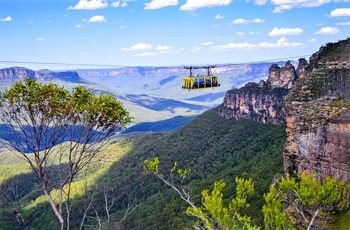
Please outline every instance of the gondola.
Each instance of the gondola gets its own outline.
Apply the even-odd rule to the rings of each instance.
[[[211,72],[211,68],[215,68],[216,66],[211,65],[209,66],[194,66],[184,67],[185,69],[189,69],[190,71],[190,76],[184,77],[182,83],[182,89],[185,90],[191,90],[208,89],[212,89],[220,87],[220,81],[219,76],[214,76]],[[207,69],[207,75],[198,75],[194,76],[192,70],[195,69],[203,69],[201,68]]]

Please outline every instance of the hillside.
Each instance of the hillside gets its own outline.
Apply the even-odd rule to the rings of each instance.
[[[234,177],[253,178],[256,194],[247,201],[252,205],[243,211],[253,218],[254,223],[262,226],[262,194],[268,191],[273,179],[284,173],[316,173],[319,178],[331,176],[349,183],[350,103],[350,79],[347,54],[350,39],[337,43],[329,43],[312,56],[309,63],[304,59],[300,59],[296,70],[289,60],[283,67],[273,64],[269,69],[269,75],[266,81],[246,83],[244,87],[227,91],[222,104],[197,116],[175,117],[156,123],[142,122],[126,131],[134,134],[138,132],[169,130],[174,132],[152,132],[120,138],[116,137],[89,168],[86,179],[81,175],[74,183],[74,194],[72,202],[72,228],[78,228],[85,210],[88,210],[85,229],[94,229],[100,225],[107,229],[191,229],[194,220],[184,214],[186,205],[175,192],[156,179],[143,173],[142,168],[144,160],[158,157],[161,162],[161,171],[166,177],[176,161],[179,168],[191,168],[190,178],[182,182],[170,177],[169,179],[190,187],[193,195],[194,202],[200,203],[200,190],[211,189],[214,181],[224,179],[226,183],[224,203],[234,196]],[[8,153],[0,153],[0,171],[12,172],[2,176],[2,191],[10,192],[15,184],[20,192],[13,197],[14,202],[7,206],[3,204],[0,219],[0,226],[6,226],[5,229],[20,229],[15,219],[19,209],[26,220],[26,227],[37,229],[56,229],[57,223],[45,199],[36,185],[34,177],[20,161]],[[128,83],[135,82],[136,94],[128,93],[118,94],[123,100],[153,112],[168,112],[176,115],[179,109],[187,114],[204,109],[203,105],[212,103],[221,96],[220,92],[196,94],[176,100],[171,96],[173,91],[161,98],[156,95],[164,91],[159,86],[173,86],[180,77],[175,74],[161,79],[158,75],[170,69],[135,68],[122,70],[125,72],[111,74],[110,69],[103,73],[101,81],[112,86],[117,78],[124,79],[129,70],[135,75],[135,79],[128,79]],[[128,205],[137,204],[137,208],[127,219],[120,222]],[[154,75],[151,85],[141,85],[147,74]],[[128,90],[124,81],[114,89]],[[180,123],[184,126],[175,125],[171,123]],[[52,170],[54,176],[55,166]],[[151,116],[147,113],[142,115]]]
[[[130,137],[108,147],[102,154],[101,162],[110,162],[97,165],[91,173],[95,175],[95,184],[104,184],[110,188],[114,188],[117,196],[123,193],[128,195],[121,196],[111,210],[112,220],[117,221],[129,198],[137,201],[138,206],[135,212],[119,226],[123,229],[153,229],[157,228],[176,229],[180,226],[190,228],[192,220],[184,214],[186,206],[177,196],[174,192],[151,176],[143,174],[142,167],[144,159],[160,158],[162,171],[168,172],[176,160],[181,168],[192,168],[191,178],[186,182],[193,190],[195,201],[198,202],[200,191],[211,187],[214,181],[224,179],[227,184],[227,198],[233,195],[234,179],[237,176],[253,178],[256,185],[256,194],[249,202],[253,205],[247,212],[256,217],[255,221],[261,224],[261,214],[258,210],[262,207],[262,193],[267,191],[274,176],[283,172],[281,151],[286,137],[283,125],[263,124],[247,120],[224,119],[218,115],[218,111],[214,109],[204,113],[177,131],[170,133],[151,133]],[[22,195],[21,199],[26,205],[25,218],[31,228],[36,228],[46,222],[50,223],[50,227],[55,226],[55,219],[44,199],[37,197],[42,193],[32,190],[30,199],[35,203],[28,203],[28,195]],[[78,192],[73,201],[73,210],[76,227],[80,222],[82,211],[80,207],[84,207],[85,196]],[[95,199],[100,201],[96,208],[101,218],[106,221],[106,214],[102,206],[103,190],[101,186],[96,188],[91,186],[89,194],[95,191]],[[11,214],[4,211],[0,218],[1,224],[10,220]],[[97,224],[96,220],[90,218],[87,223],[93,226]],[[34,182],[24,185],[28,188],[34,188]],[[29,179],[31,174],[23,174],[21,178]],[[18,164],[18,159],[14,158],[12,164]],[[4,183],[10,184],[13,178]],[[12,229],[16,229],[15,222],[11,222],[14,224]],[[94,217],[94,211],[88,214]]]

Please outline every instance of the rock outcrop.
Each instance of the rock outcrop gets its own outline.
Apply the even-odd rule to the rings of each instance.
[[[78,83],[80,82],[84,82],[86,81],[82,80],[76,71],[61,71],[57,72],[46,70],[33,71],[33,70],[22,67],[10,67],[12,68],[8,68],[0,69],[0,80],[16,81],[25,79],[27,77],[38,80],[43,81],[50,81],[55,79],[65,81]]]
[[[336,43],[330,43],[320,48],[320,50],[310,57],[309,63],[304,59],[300,59],[296,70],[289,60],[282,68],[275,64],[270,67],[267,82],[250,83],[241,88],[228,91],[222,104],[219,108],[219,114],[226,118],[245,118],[265,123],[266,122],[277,124],[286,123],[287,138],[284,149],[284,167],[286,173],[312,173],[323,179],[328,176],[350,183],[350,38]]]
[[[282,88],[278,88],[274,89],[268,88],[265,84],[261,87],[262,84],[252,83],[248,83],[243,87],[239,89],[228,91],[221,106],[220,107],[219,112],[220,116],[227,118],[227,119],[232,118],[238,119],[242,118],[245,119],[249,119],[260,122],[265,123],[267,122],[275,124],[279,124],[284,123],[283,102],[283,97],[287,94],[287,90]]]
[[[289,89],[293,86],[294,82],[297,78],[296,72],[294,67],[291,63],[290,61],[287,61],[285,65],[281,68],[276,64],[274,64],[270,67],[269,72],[269,77],[267,81],[267,85],[271,88],[277,88],[281,87],[284,88]]]
[[[289,60],[281,69],[277,64],[273,64],[269,69],[269,75],[266,82],[262,81],[258,83],[249,83],[241,88],[228,91],[219,110],[219,114],[227,119],[232,118],[240,119],[239,118],[249,119],[264,123],[268,122],[275,124],[280,124],[284,123],[284,117],[283,106],[284,98],[295,81],[299,77],[297,73],[303,73],[303,70],[296,70]],[[303,60],[299,62],[299,66],[304,68],[304,64],[300,64]]]
[[[287,138],[284,150],[284,167],[286,173],[313,173],[322,179],[328,176],[350,183],[350,76],[350,69],[345,68],[348,64],[344,65],[341,63],[350,63],[350,59],[344,58],[349,56],[350,45],[350,39],[340,42],[341,48],[332,43],[332,50],[327,46],[321,47],[320,51],[311,56],[310,63],[305,69],[308,74],[298,80],[286,98],[284,107],[286,124]],[[332,60],[325,58],[330,56],[331,51]]]

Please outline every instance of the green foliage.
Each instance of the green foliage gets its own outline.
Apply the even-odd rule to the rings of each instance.
[[[42,119],[46,119],[54,117],[57,119],[63,117],[72,119],[82,115],[87,123],[93,121],[99,126],[108,127],[116,123],[123,126],[132,120],[131,118],[120,102],[110,95],[104,95],[96,96],[87,89],[81,86],[77,86],[73,91],[71,95],[68,90],[53,83],[43,84],[27,77],[25,80],[16,82],[12,87],[1,94],[1,107],[7,105],[18,112],[27,112],[29,116],[40,115]]]
[[[153,161],[149,160],[146,160],[144,161],[145,165],[143,167],[143,171],[148,174],[153,173],[158,174],[159,170],[159,164],[160,162],[157,156]],[[175,165],[176,167],[176,163],[175,161]]]
[[[337,42],[329,42],[324,46],[321,47],[319,56],[321,57],[321,61],[330,60],[348,60],[350,57],[349,53],[350,51],[349,47],[350,39],[350,38],[348,38],[344,40],[340,40]]]
[[[249,205],[246,201],[247,195],[254,193],[254,184],[251,179],[245,179],[236,177],[235,181],[237,182],[236,191],[236,198],[232,199],[232,200],[228,207],[224,207],[223,202],[223,195],[222,191],[226,184],[222,180],[218,182],[214,182],[214,187],[212,191],[206,190],[202,190],[202,206],[198,207],[188,207],[186,213],[199,219],[198,226],[201,226],[201,228],[210,229],[245,229],[243,228],[252,229],[260,229],[252,224],[250,217],[240,213],[241,209],[249,207]]]
[[[284,125],[263,124],[247,120],[225,119],[219,116],[217,110],[211,110],[204,113],[176,132],[168,133],[148,133],[124,139],[102,150],[98,163],[103,167],[101,172],[89,166],[88,178],[93,178],[89,184],[94,183],[98,186],[102,180],[107,188],[114,188],[115,194],[122,194],[111,209],[112,216],[111,221],[119,221],[123,215],[130,199],[137,200],[138,207],[127,219],[118,225],[123,229],[138,229],[142,230],[165,229],[192,229],[195,223],[193,218],[185,214],[187,206],[171,188],[162,185],[160,181],[143,173],[144,160],[158,157],[161,162],[161,171],[166,172],[173,170],[173,182],[192,189],[193,201],[197,203],[201,203],[201,191],[209,188],[219,179],[223,179],[227,185],[222,189],[222,203],[226,208],[236,195],[235,182],[232,178],[239,177],[247,179],[251,178],[254,183],[255,193],[247,197],[247,202],[251,205],[241,209],[242,215],[251,216],[252,224],[263,226],[263,217],[261,211],[263,200],[262,194],[267,192],[274,176],[283,173],[283,165],[282,150],[286,137]],[[98,189],[88,186],[89,190],[77,189],[77,193],[72,201],[71,222],[72,229],[79,228],[83,210],[87,207],[86,201],[94,194],[96,209],[102,221],[106,221],[107,217],[103,204],[103,188]],[[48,205],[37,204],[28,209],[25,214],[25,218],[31,228],[36,229],[39,223],[51,223],[55,218]],[[91,209],[85,222],[94,230],[97,226],[95,212]],[[174,161],[184,169],[191,169],[189,176],[187,170],[185,179],[178,176],[178,165],[174,170]],[[85,184],[83,177],[77,177],[76,183]],[[34,205],[37,196],[32,197]]]
[[[315,175],[300,174],[295,178],[288,175],[277,182],[277,185],[271,187],[269,193],[264,195],[265,203],[263,208],[265,224],[265,228],[272,229],[290,229],[291,227],[300,228],[308,228],[313,224],[315,219],[321,211],[324,213],[336,211],[346,211],[349,206],[349,192],[350,186],[346,185],[344,181],[337,181],[336,179],[328,177],[323,181],[317,179]]]
[[[90,164],[109,137],[118,129],[124,127],[132,119],[119,101],[110,95],[95,95],[88,90],[80,86],[76,87],[71,93],[53,83],[43,84],[27,77],[24,81],[16,82],[13,86],[0,95],[0,119],[8,128],[7,133],[2,133],[1,137],[4,141],[5,146],[12,150],[21,158],[26,161],[33,171],[61,226],[61,230],[65,225],[69,230],[70,224],[70,215],[71,205],[70,200],[76,192],[72,188],[73,181],[85,167]],[[40,203],[43,197],[37,197],[36,203]],[[22,198],[17,196],[16,202]],[[16,211],[20,213],[20,207]]]

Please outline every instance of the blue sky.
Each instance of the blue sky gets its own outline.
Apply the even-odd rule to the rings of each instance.
[[[307,58],[324,44],[348,38],[350,34],[350,0],[118,0],[0,0],[0,68],[15,66],[23,66],[36,69],[83,68],[102,68],[106,65],[135,66],[157,66],[198,65],[252,62],[303,56]],[[50,65],[45,63],[95,64],[102,66],[62,65]]]

